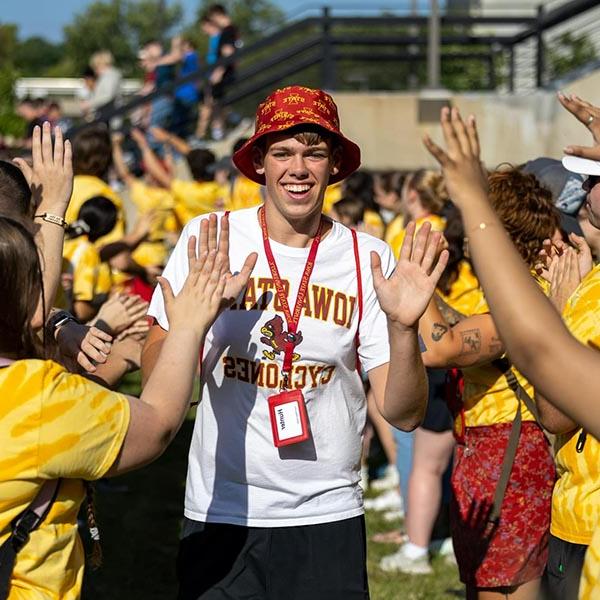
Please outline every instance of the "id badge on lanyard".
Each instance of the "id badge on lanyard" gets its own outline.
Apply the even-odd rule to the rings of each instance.
[[[277,295],[287,322],[289,341],[285,343],[282,373],[283,378],[280,392],[268,398],[270,420],[274,444],[277,448],[309,440],[310,432],[305,401],[301,389],[290,389],[290,376],[292,365],[294,344],[292,340],[296,337],[301,312],[308,289],[308,285],[315,262],[322,231],[322,220],[313,240],[301,280],[294,308],[293,315],[290,310],[284,285],[281,279],[269,241],[264,206],[259,212],[259,218],[263,236],[264,247]]]

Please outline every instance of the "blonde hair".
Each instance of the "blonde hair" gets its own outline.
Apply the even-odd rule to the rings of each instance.
[[[420,169],[407,176],[406,183],[407,189],[413,190],[418,194],[420,202],[425,210],[435,214],[439,214],[444,205],[449,199],[442,174],[436,171],[423,169]]]
[[[114,61],[112,53],[108,50],[101,50],[96,52],[91,56],[89,64],[91,68],[95,71],[102,67],[107,67],[112,65]]]

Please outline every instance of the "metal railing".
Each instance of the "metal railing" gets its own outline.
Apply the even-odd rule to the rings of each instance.
[[[406,83],[387,76],[388,89],[418,88],[426,77],[427,15],[383,14],[372,16],[342,16],[323,6],[318,16],[308,16],[289,21],[277,30],[238,50],[233,56],[220,60],[217,65],[237,64],[236,78],[223,99],[224,105],[256,100],[272,87],[287,82],[303,72],[303,82],[330,90],[351,89],[360,78],[361,70],[376,73],[392,65],[404,69]],[[440,18],[440,50],[443,85],[445,73],[451,67],[475,66],[479,74],[475,89],[496,90],[501,84],[510,92],[522,87],[519,78],[529,82],[529,89],[542,87],[550,83],[552,76],[547,64],[548,45],[563,31],[571,31],[578,18],[584,21],[585,29],[579,24],[577,31],[588,31],[600,44],[600,19],[590,19],[589,15],[600,9],[598,0],[572,0],[549,9],[540,6],[535,14],[527,16],[522,13],[487,15],[445,13]],[[105,120],[127,114],[136,108],[166,94],[172,94],[177,87],[186,82],[204,82],[216,64],[178,79],[146,96],[128,101],[125,105],[100,111],[98,118]]]

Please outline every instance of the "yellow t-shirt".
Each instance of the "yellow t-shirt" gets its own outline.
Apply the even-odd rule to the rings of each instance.
[[[226,204],[228,210],[237,210],[260,205],[263,201],[263,196],[262,194],[263,186],[249,179],[240,173],[234,180],[230,195]]]
[[[432,214],[416,220],[416,232],[418,232],[422,225],[426,222],[432,223],[432,231],[438,231],[443,232],[445,228],[446,222],[444,218],[436,214]],[[394,237],[390,239],[389,243],[396,258],[398,258],[405,235],[405,229],[401,229]]]
[[[147,241],[142,242],[132,253],[133,259],[142,266],[154,266],[166,264],[169,253],[169,249],[164,240],[167,233],[177,233],[179,229],[174,210],[175,201],[171,192],[163,188],[148,185],[143,181],[136,179],[129,185],[130,197],[141,215],[153,210],[158,212],[153,220]]]
[[[203,182],[174,180],[171,185],[171,189],[175,202],[175,212],[180,223],[184,225],[197,215],[213,212],[217,209],[216,204],[221,197],[221,187],[215,182]]]
[[[463,368],[464,381],[463,402],[466,427],[487,426],[502,423],[509,423],[513,421],[517,410],[518,400],[509,386],[506,378],[500,370],[490,363],[479,366]],[[468,316],[490,313],[485,297],[481,294],[479,303]],[[513,371],[519,382],[532,399],[534,394],[533,386],[513,367]],[[522,402],[521,411],[523,421],[536,421],[534,417]],[[457,417],[456,427],[460,430],[460,417]],[[476,343],[475,336],[472,343]]]
[[[84,496],[83,480],[94,480],[104,476],[115,461],[122,446],[129,423],[129,405],[125,396],[108,390],[80,376],[67,373],[64,368],[54,362],[30,359],[18,361],[0,370],[0,438],[2,442],[2,455],[0,459],[0,545],[9,535],[11,522],[30,505],[45,481],[61,478],[57,497],[41,525],[33,531],[29,540],[17,556],[11,580],[9,600],[74,600],[80,597],[84,563],[84,552],[77,528],[77,515]]]
[[[405,222],[403,215],[399,214],[390,221],[387,225],[385,229],[384,240],[386,243],[391,244],[391,242],[400,232],[404,230]]]
[[[341,181],[336,183],[328,186],[325,192],[322,211],[325,214],[329,215],[334,204],[342,198],[342,185]]]
[[[483,295],[478,280],[474,274],[470,264],[468,260],[463,260],[459,263],[457,279],[452,283],[450,291],[448,295],[439,290],[437,292],[446,304],[458,312],[464,315],[472,315],[481,303]]]
[[[110,269],[107,263],[102,263],[96,246],[83,235],[76,238],[65,240],[63,248],[63,273],[69,273],[73,278],[71,298],[73,302],[78,301],[92,302],[97,308],[108,298],[112,284]]]
[[[117,208],[117,220],[115,226],[111,232],[96,241],[96,245],[100,248],[105,245],[119,240],[124,236],[126,228],[125,214],[123,208],[123,202],[119,195],[105,182],[98,177],[85,175],[75,175],[73,182],[73,190],[70,203],[65,216],[66,221],[70,223],[74,222],[77,218],[80,208],[86,201],[95,196],[101,195],[111,200]]]
[[[570,433],[557,435],[555,439],[555,457],[558,479],[553,492],[552,507],[551,533],[560,539],[573,543],[588,545],[599,522],[600,512],[600,444],[591,434],[587,433],[582,453],[577,453],[576,446],[582,430],[578,429]],[[596,266],[582,281],[568,301],[563,312],[563,318],[567,327],[574,337],[584,344],[600,335],[600,266]]]
[[[594,532],[590,543],[586,552],[579,590],[579,600],[597,600],[600,596],[600,527],[597,527]]]
[[[363,223],[365,232],[370,234],[379,239],[382,239],[383,237],[385,226],[383,221],[380,215],[375,211],[368,209],[364,211]]]

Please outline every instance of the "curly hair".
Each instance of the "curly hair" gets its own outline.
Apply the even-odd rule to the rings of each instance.
[[[560,224],[559,214],[554,205],[551,192],[543,186],[533,174],[522,172],[512,166],[498,169],[489,174],[489,196],[491,203],[520,254],[527,264],[532,268],[537,261],[537,256],[544,239],[551,238]]]

